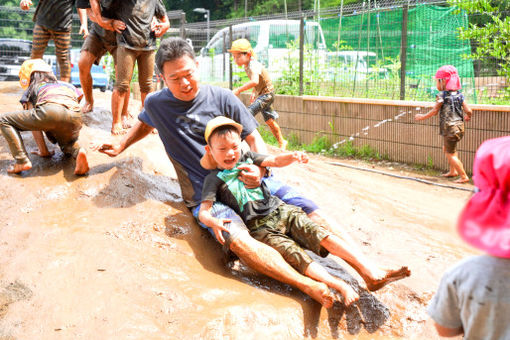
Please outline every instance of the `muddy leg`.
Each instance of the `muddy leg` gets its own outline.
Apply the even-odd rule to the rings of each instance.
[[[355,301],[359,300],[359,296],[352,287],[342,280],[331,275],[319,264],[313,261],[307,268],[305,274],[310,277],[318,281],[323,282],[330,287],[335,289],[340,292],[343,296],[345,305],[348,306]]]
[[[277,140],[279,144],[280,149],[285,150],[286,150],[287,145],[288,143],[283,137],[281,130],[279,126],[274,119],[271,118],[266,121],[266,123]]]
[[[381,269],[367,258],[354,246],[346,242],[336,235],[331,235],[322,240],[321,245],[325,248],[332,254],[341,258],[351,265],[360,275],[367,284],[367,288],[371,291],[375,291],[383,287],[387,284],[394,281],[402,279],[410,275],[410,270],[406,267],[401,267],[397,269]]]
[[[243,262],[253,269],[274,279],[291,285],[299,289],[327,308],[329,308],[333,305],[334,297],[325,284],[317,282],[300,274],[291,267],[276,250],[252,238],[248,233],[232,241],[230,248]]]

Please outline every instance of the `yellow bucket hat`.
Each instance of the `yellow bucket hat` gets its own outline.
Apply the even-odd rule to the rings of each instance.
[[[23,89],[27,89],[30,84],[31,75],[34,71],[47,72],[52,72],[51,67],[42,59],[29,59],[24,62],[21,67],[19,72],[20,84]]]
[[[241,134],[243,127],[242,125],[224,116],[218,116],[211,120],[207,123],[204,135],[206,142],[209,143],[209,139],[213,131],[219,127],[227,125],[232,126]],[[201,166],[205,169],[210,170],[217,168],[217,163],[209,152],[206,152],[200,161]]]
[[[233,42],[232,44],[232,48],[227,51],[231,53],[236,52],[240,52],[244,53],[249,52],[255,58],[255,54],[252,47],[250,42],[246,39],[242,38],[243,39],[238,39]]]

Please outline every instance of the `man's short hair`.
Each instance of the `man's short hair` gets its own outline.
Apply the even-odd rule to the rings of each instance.
[[[160,73],[163,73],[163,66],[165,62],[172,61],[176,59],[180,58],[186,55],[195,61],[195,55],[193,49],[187,41],[181,38],[172,37],[174,38],[167,38],[161,41],[161,43],[155,57],[156,65]]]

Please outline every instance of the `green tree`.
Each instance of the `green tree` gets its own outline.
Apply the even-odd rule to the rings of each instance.
[[[469,28],[459,28],[459,34],[462,39],[469,39],[475,43],[476,47],[469,57],[475,59],[483,61],[489,57],[495,58],[498,62],[499,66],[498,73],[510,80],[510,17],[507,12],[510,8],[508,0],[449,0],[450,4],[457,6],[459,10],[463,10],[472,15],[479,16],[475,22],[470,22]],[[510,91],[507,87],[507,95],[510,95]]]

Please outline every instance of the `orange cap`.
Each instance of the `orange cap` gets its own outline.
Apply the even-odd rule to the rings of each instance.
[[[31,75],[34,71],[47,72],[52,72],[51,67],[42,59],[29,59],[24,62],[21,67],[19,72],[20,84],[23,89],[27,89],[30,84]]]
[[[249,52],[255,58],[255,54],[253,50],[250,42],[246,39],[242,38],[243,39],[238,39],[233,42],[232,45],[231,49],[227,51],[231,53],[236,52],[247,53]]]

